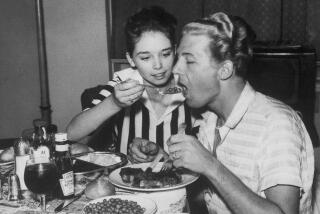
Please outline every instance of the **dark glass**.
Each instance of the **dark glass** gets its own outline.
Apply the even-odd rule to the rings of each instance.
[[[42,158],[36,159],[32,158],[29,160],[27,160],[24,175],[24,180],[27,187],[30,191],[41,196],[40,197],[41,210],[45,212],[46,210],[46,194],[50,193],[53,189],[54,190],[58,183],[57,174],[58,174],[57,169],[55,162],[51,159]]]
[[[51,190],[55,188],[58,183],[57,174],[58,174],[56,166],[52,163],[38,163],[40,164],[35,164],[26,166],[25,171],[24,178],[27,188],[34,193],[39,194],[48,194]]]

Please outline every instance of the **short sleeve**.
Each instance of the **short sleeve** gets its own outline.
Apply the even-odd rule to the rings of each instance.
[[[81,101],[82,109],[83,111],[91,108],[98,104],[102,101],[107,97],[110,96],[113,91],[113,86],[107,85],[98,85],[98,86],[91,88],[87,89],[82,93],[81,97]]]
[[[291,185],[303,188],[302,167],[302,163],[303,157],[306,153],[305,144],[305,133],[302,127],[301,121],[293,111],[290,113],[284,113],[275,115],[269,118],[268,122],[269,124],[264,136],[264,146],[260,162],[261,190],[265,190],[276,185]]]
[[[112,80],[111,80],[106,84],[108,85],[99,85],[95,87],[87,89],[82,93],[81,97],[81,101],[82,109],[83,111],[91,108],[103,101],[104,99],[112,94],[114,90],[114,86],[120,82],[123,81],[119,75],[119,72],[115,72]]]

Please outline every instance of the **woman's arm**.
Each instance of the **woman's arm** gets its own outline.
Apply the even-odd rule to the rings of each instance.
[[[138,82],[133,80],[129,80],[121,82],[114,87],[114,91],[111,95],[107,96],[104,100],[95,106],[76,115],[67,126],[68,139],[75,141],[79,140],[92,132],[97,128],[105,121],[109,119],[123,108],[131,105],[139,99],[143,93],[144,87],[138,84]]]
[[[67,127],[68,139],[73,141],[77,141],[88,135],[101,125],[103,122],[110,118],[115,114],[121,110],[121,107],[116,104],[113,100],[113,96],[107,96],[102,102],[90,109],[84,111],[75,116],[68,125]]]

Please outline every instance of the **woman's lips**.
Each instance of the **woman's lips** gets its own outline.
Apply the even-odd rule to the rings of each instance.
[[[164,73],[156,74],[152,75],[155,79],[160,80],[166,77],[165,73],[166,75],[166,72],[162,72]]]

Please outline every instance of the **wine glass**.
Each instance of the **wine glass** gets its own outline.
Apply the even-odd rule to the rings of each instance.
[[[45,196],[49,193],[57,186],[58,182],[58,172],[57,168],[53,159],[46,159],[40,158],[38,159],[31,159],[26,162],[26,166],[24,176],[24,180],[27,187],[30,191],[36,194],[40,194],[40,199],[41,209],[44,213],[46,210],[46,200]]]

